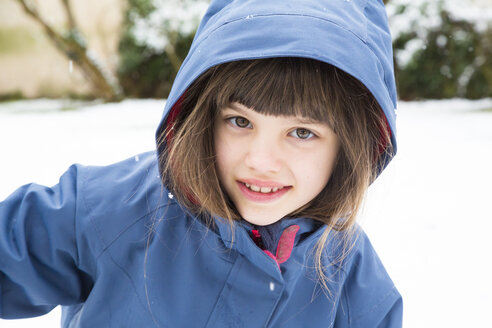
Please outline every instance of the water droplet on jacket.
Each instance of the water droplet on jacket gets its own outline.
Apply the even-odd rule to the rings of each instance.
[[[274,282],[270,282],[269,287],[270,291],[274,292],[273,291],[275,290],[275,286]]]
[[[134,157],[135,161],[138,162],[139,162],[139,156],[138,155]]]
[[[168,195],[169,199],[173,199],[174,198],[173,194],[169,192]]]
[[[246,19],[249,19],[253,17],[252,15],[248,15],[247,17],[246,15]]]

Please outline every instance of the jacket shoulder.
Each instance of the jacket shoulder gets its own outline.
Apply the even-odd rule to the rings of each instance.
[[[160,207],[165,205],[160,196],[164,192],[158,173],[156,157],[154,153],[146,153],[118,163],[104,167],[96,167],[73,165],[62,175],[58,184],[52,187],[30,184],[20,187],[0,203],[0,317],[11,318],[29,317],[46,313],[58,304],[79,304],[87,299],[100,272],[99,268],[101,255],[119,236],[125,236],[125,242],[130,238],[142,238],[143,233],[123,234],[133,225],[141,220],[151,217]],[[142,222],[142,231],[147,226]]]
[[[85,223],[95,230],[104,247],[110,244],[127,229],[137,222],[154,214],[167,203],[168,195],[161,182],[155,151],[141,154],[108,166],[88,166],[79,168],[79,206],[84,213]]]
[[[379,258],[368,237],[361,228],[357,227],[353,247],[344,264],[343,270],[345,278],[341,290],[340,298],[336,318],[335,327],[401,327],[402,323],[402,298]]]

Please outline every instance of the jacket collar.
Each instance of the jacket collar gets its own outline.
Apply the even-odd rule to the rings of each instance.
[[[249,259],[257,265],[263,268],[270,268],[275,269],[276,265],[255,243],[251,237],[250,232],[254,227],[248,222],[243,220],[234,222],[232,227],[227,220],[220,217],[215,217],[216,232],[222,240],[227,248],[238,252]],[[299,229],[296,235],[292,255],[299,259],[305,257],[309,250],[311,250],[315,243],[326,229],[325,225],[314,220],[306,218],[286,218],[281,219],[280,228],[281,232],[290,226],[294,225],[298,225]],[[280,271],[277,271],[280,275]]]

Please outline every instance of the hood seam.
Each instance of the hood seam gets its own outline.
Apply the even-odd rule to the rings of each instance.
[[[333,20],[328,19],[317,16],[305,14],[289,13],[284,13],[282,14],[255,14],[249,15],[239,18],[229,20],[224,22],[206,34],[203,39],[199,40],[195,48],[199,47],[202,42],[207,39],[214,33],[221,28],[229,24],[241,21],[254,19],[258,17],[276,17],[285,16],[306,17],[311,18],[331,23],[341,28],[357,37],[361,41],[367,45],[367,40],[366,40],[350,29],[341,25]],[[365,28],[367,31],[367,24]],[[367,20],[366,16],[363,17]]]

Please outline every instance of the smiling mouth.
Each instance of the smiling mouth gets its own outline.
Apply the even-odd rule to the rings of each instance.
[[[283,186],[279,184],[275,183],[269,183],[262,186],[256,184],[252,181],[245,182],[241,181],[236,181],[242,193],[245,197],[251,201],[264,203],[273,201],[280,198],[292,188],[292,186]]]
[[[255,192],[268,194],[269,193],[274,193],[280,190],[284,189],[284,187],[260,187],[252,184],[244,183],[243,183],[247,188]]]

